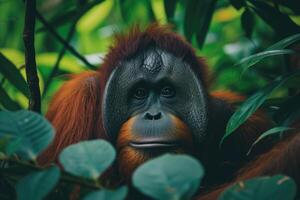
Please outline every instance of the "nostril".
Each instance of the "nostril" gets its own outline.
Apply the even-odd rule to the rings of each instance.
[[[154,116],[153,118],[153,114],[152,116],[151,114],[147,112],[145,115],[145,119],[149,120],[153,120]]]
[[[158,114],[157,112],[157,114],[153,116],[154,120],[156,120],[160,119],[162,115],[160,111]]]
[[[146,113],[145,114],[144,118],[148,120],[158,120],[162,117],[162,113],[161,112],[155,113],[157,114],[152,114],[148,112]]]

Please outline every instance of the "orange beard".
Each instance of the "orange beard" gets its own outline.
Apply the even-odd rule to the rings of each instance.
[[[176,117],[172,115],[172,120],[175,127],[174,137],[178,138],[181,143],[183,145],[175,149],[173,149],[168,152],[156,151],[155,149],[150,151],[148,150],[141,150],[130,146],[129,143],[138,138],[132,132],[132,128],[135,121],[135,117],[131,118],[123,124],[118,135],[117,143],[117,147],[118,155],[117,159],[119,171],[121,176],[125,178],[126,181],[130,181],[131,176],[135,169],[140,165],[146,161],[152,158],[160,155],[164,153],[189,153],[193,152],[194,145],[193,144],[192,136],[189,131],[187,125],[183,121]]]

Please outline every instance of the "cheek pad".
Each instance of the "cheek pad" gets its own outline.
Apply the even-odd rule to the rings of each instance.
[[[102,106],[102,112],[103,126],[106,133],[113,142],[115,142],[117,138],[117,135],[122,124],[126,121],[127,117],[128,110],[127,101],[127,92],[125,91],[129,90],[123,85],[125,87],[120,87],[123,86],[119,84],[120,80],[120,72],[116,68],[112,73],[108,81],[107,81],[103,97]]]
[[[187,65],[184,70],[181,74],[179,79],[181,80],[179,83],[182,89],[182,94],[180,94],[180,99],[176,103],[176,105],[174,105],[174,109],[176,109],[176,113],[179,113],[181,119],[187,124],[191,131],[195,139],[200,142],[204,137],[207,131],[208,117],[207,96],[206,92],[200,82],[195,75]]]

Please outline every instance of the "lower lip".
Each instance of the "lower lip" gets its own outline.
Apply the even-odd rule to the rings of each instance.
[[[136,143],[132,142],[129,144],[131,147],[138,148],[149,148],[147,149],[152,148],[170,148],[178,146],[178,144],[174,143],[158,143],[160,142],[154,143],[156,142],[150,143]]]

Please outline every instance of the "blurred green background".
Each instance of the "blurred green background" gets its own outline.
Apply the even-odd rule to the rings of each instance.
[[[101,61],[112,42],[114,33],[127,30],[133,25],[138,24],[144,27],[156,21],[162,24],[171,23],[175,31],[189,40],[196,50],[198,55],[205,57],[210,67],[213,82],[211,90],[226,89],[236,91],[243,94],[249,95],[283,72],[283,58],[278,56],[263,60],[253,69],[241,76],[241,68],[234,65],[241,59],[255,53],[263,50],[275,42],[298,31],[300,20],[300,5],[298,1],[282,0],[259,1],[255,0],[186,0],[83,0],[37,0],[37,10],[48,22],[50,26],[93,66],[101,66]],[[65,74],[78,73],[89,69],[89,66],[81,61],[63,46],[53,35],[49,29],[37,19],[35,39],[36,57],[40,81],[40,86],[42,94],[42,111],[46,111],[50,98],[66,79]],[[20,0],[0,0],[0,52],[12,62],[25,77],[24,60],[24,47],[22,35],[24,20],[24,2]],[[4,97],[24,108],[28,107],[28,99],[0,73],[1,88],[5,91]],[[52,71],[57,62],[59,70]],[[0,106],[5,107],[2,102]]]

